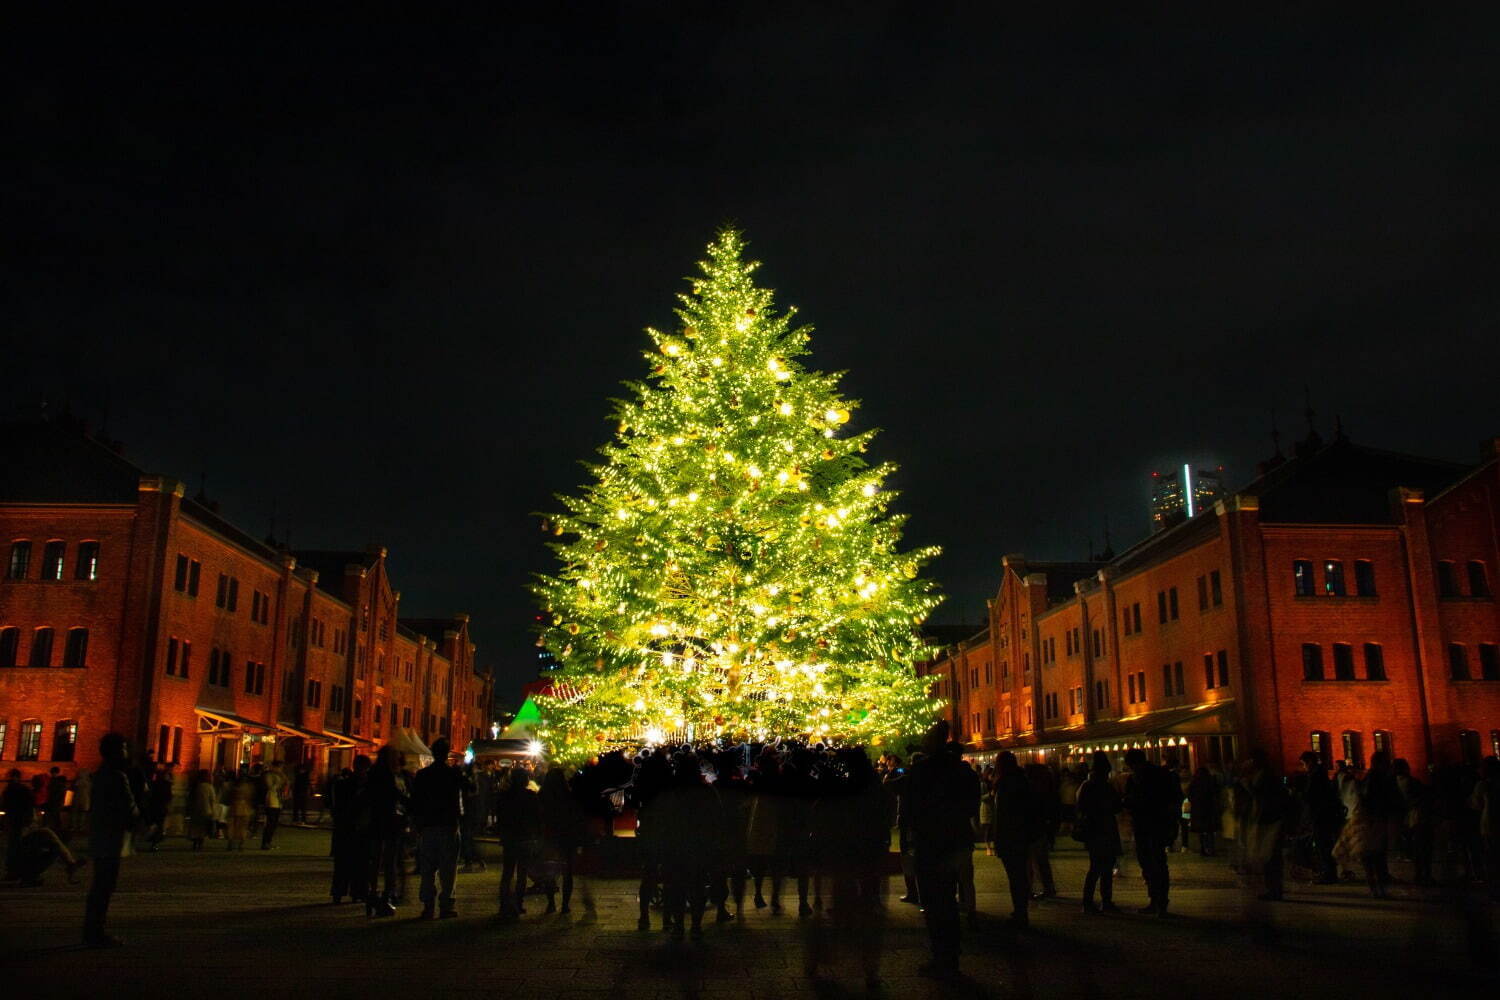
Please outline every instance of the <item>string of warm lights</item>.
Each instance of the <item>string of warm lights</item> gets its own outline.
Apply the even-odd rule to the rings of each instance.
[[[895,494],[883,486],[895,467],[863,460],[874,431],[847,433],[857,403],[838,394],[838,377],[807,370],[796,360],[809,353],[810,326],[794,326],[795,309],[773,313],[771,292],[755,286],[741,235],[729,230],[712,243],[690,294],[681,294],[676,333],[650,329],[649,376],[615,404],[616,433],[579,496],[559,498],[566,511],[543,519],[561,566],[533,587],[546,615],[538,644],[553,650],[570,695],[539,699],[545,720],[540,735],[553,753],[576,757],[632,742],[792,737],[875,745],[922,730],[939,708],[910,666],[922,654],[917,629],[938,599],[918,571],[937,549],[899,550],[903,517],[887,512]]]

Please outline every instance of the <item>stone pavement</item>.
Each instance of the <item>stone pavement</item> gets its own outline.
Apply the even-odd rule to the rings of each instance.
[[[535,899],[519,923],[501,923],[494,917],[498,871],[459,876],[457,920],[414,923],[416,885],[397,919],[368,921],[358,905],[330,906],[327,897],[327,832],[292,828],[280,832],[277,851],[229,854],[218,841],[195,855],[177,838],[159,852],[126,859],[109,926],[127,944],[119,950],[88,951],[77,948],[86,877],[73,887],[55,870],[40,889],[0,888],[0,968],[10,996],[32,988],[46,996],[191,997],[197,996],[432,997],[837,997],[867,994],[854,957],[846,955],[815,979],[804,974],[807,939],[820,920],[749,909],[743,922],[707,927],[703,943],[672,943],[662,931],[638,932],[633,885],[623,880],[589,879],[597,910],[591,917],[576,898],[572,915],[544,915]],[[1052,997],[1350,996],[1477,995],[1498,985],[1467,956],[1473,926],[1495,916],[1489,905],[1398,886],[1396,901],[1374,902],[1358,886],[1290,887],[1289,901],[1271,906],[1250,901],[1221,861],[1173,854],[1175,918],[1086,916],[1077,907],[1085,859],[1067,847],[1054,856],[1061,899],[1034,908],[1035,933],[1016,939],[1000,924],[1009,902],[997,859],[975,854],[981,925],[965,931],[964,983],[934,984],[914,975],[927,950],[918,911],[891,898],[883,951],[881,995],[893,997],[987,996]],[[1117,902],[1131,910],[1145,900],[1140,879],[1127,877],[1117,889]]]

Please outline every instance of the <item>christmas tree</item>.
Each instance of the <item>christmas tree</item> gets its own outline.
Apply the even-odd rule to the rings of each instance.
[[[740,233],[726,230],[713,244],[676,313],[681,327],[670,333],[648,328],[650,376],[615,403],[616,435],[580,496],[559,498],[567,511],[544,519],[562,568],[554,575],[540,575],[534,588],[545,614],[540,640],[560,661],[540,735],[553,753],[572,758],[625,744],[677,740],[804,738],[878,746],[926,727],[938,707],[911,666],[923,654],[917,629],[938,599],[918,571],[937,549],[899,550],[902,517],[887,512],[894,495],[882,486],[895,467],[863,460],[874,431],[848,432],[857,403],[838,394],[838,377],[803,368],[811,327],[793,325],[795,309],[773,312],[771,290],[756,287]]]

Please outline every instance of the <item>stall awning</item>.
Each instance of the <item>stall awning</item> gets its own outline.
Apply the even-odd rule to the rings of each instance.
[[[1161,710],[1133,717],[1096,722],[1091,725],[1049,730],[1043,733],[1029,733],[1012,739],[992,740],[967,746],[970,755],[1006,750],[1049,751],[1071,751],[1078,747],[1097,748],[1119,744],[1122,749],[1135,743],[1196,735],[1230,733],[1235,731],[1234,704],[1233,699],[1208,704]]]
[[[325,731],[321,736],[330,743],[330,750],[356,749],[369,748],[374,746],[373,742],[357,737]]]
[[[200,707],[194,708],[198,719],[198,735],[232,734],[239,733],[268,734],[274,731],[276,727],[215,709]]]
[[[300,738],[308,742],[323,744],[331,742],[329,737],[322,733],[283,723],[277,722],[276,728],[289,736]]]

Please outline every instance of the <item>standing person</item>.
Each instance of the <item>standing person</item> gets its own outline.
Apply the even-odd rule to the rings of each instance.
[[[1168,912],[1170,877],[1166,853],[1178,830],[1182,795],[1177,773],[1150,762],[1141,748],[1131,748],[1124,760],[1131,771],[1126,787],[1124,806],[1129,811],[1135,839],[1136,853],[1148,891],[1149,903],[1138,912],[1166,916]]]
[[[1283,897],[1283,873],[1282,830],[1288,807],[1288,797],[1283,779],[1271,763],[1266,752],[1256,747],[1251,752],[1244,776],[1240,780],[1248,804],[1243,834],[1246,840],[1247,875],[1259,874],[1262,884],[1261,901],[1280,901]]]
[[[895,825],[897,832],[899,857],[905,892],[900,898],[901,903],[919,904],[918,891],[910,837],[911,827],[910,817],[911,811],[908,803],[909,777],[907,770],[901,764],[900,759],[892,755],[891,768],[884,782],[884,787],[895,803]]]
[[[683,940],[685,916],[695,940],[702,937],[702,922],[707,900],[706,887],[711,869],[721,850],[724,838],[723,814],[717,793],[705,780],[698,757],[687,748],[674,756],[671,783],[658,794],[653,805],[664,886],[664,913],[666,924],[674,940]]]
[[[344,768],[331,782],[324,802],[333,819],[331,848],[334,864],[330,895],[334,905],[341,904],[346,894],[356,903],[364,900],[368,884],[365,874],[365,859],[368,855],[366,840],[360,836],[360,791],[372,764],[368,755],[360,754],[354,758],[353,769]]]
[[[1200,840],[1200,855],[1204,857],[1216,857],[1215,839],[1221,825],[1219,799],[1219,785],[1206,766],[1199,766],[1187,788],[1190,831],[1198,833]]]
[[[67,792],[68,782],[66,777],[61,774],[59,767],[53,765],[50,769],[50,777],[47,784],[47,825],[54,831],[61,831],[63,827],[63,815]]]
[[[1500,758],[1489,756],[1481,763],[1479,780],[1475,784],[1467,802],[1468,808],[1477,816],[1477,827],[1483,851],[1483,860],[1488,877],[1487,886],[1489,895],[1492,900],[1500,901]]]
[[[5,868],[6,879],[11,880],[19,878],[22,833],[31,825],[35,808],[35,797],[30,787],[23,782],[20,769],[12,769],[8,774],[7,784],[0,798],[0,809],[4,810],[7,845]]]
[[[1120,913],[1112,900],[1113,874],[1116,860],[1123,852],[1117,817],[1122,809],[1121,796],[1110,780],[1112,768],[1107,753],[1095,750],[1088,776],[1077,792],[1074,838],[1082,842],[1088,854],[1089,866],[1083,889],[1083,911],[1091,913]],[[1096,907],[1093,900],[1096,884],[1100,895],[1100,905]]]
[[[307,820],[307,806],[311,790],[311,776],[309,764],[304,763],[299,765],[295,768],[292,786],[292,821],[296,823],[305,824]]]
[[[149,787],[149,850],[155,853],[166,834],[166,826],[172,798],[173,784],[170,765],[164,765],[155,771],[150,780]]]
[[[747,848],[753,881],[755,907],[760,910],[768,905],[763,892],[764,879],[769,876],[771,883],[771,903],[774,914],[781,911],[780,895],[783,876],[778,845],[781,805],[781,766],[775,748],[768,745],[763,748],[747,780],[752,795],[747,826]]]
[[[264,812],[265,820],[261,842],[261,850],[272,850],[274,837],[278,827],[288,784],[281,761],[271,763],[264,775]]]
[[[468,781],[461,768],[451,766],[448,761],[450,745],[446,738],[439,738],[432,743],[433,762],[415,774],[412,781],[411,808],[414,824],[419,832],[418,862],[421,873],[419,895],[423,905],[419,920],[433,920],[435,902],[441,902],[440,919],[457,917],[453,893],[457,867],[462,800]]]
[[[996,855],[1000,858],[1006,873],[1012,903],[1011,924],[1016,929],[1029,928],[1030,866],[1034,842],[1042,835],[1041,811],[1026,773],[1020,767],[1014,753],[1005,750],[998,758],[992,838]]]
[[[214,785],[207,770],[199,770],[195,774],[188,791],[187,812],[187,833],[190,839],[193,851],[201,851],[205,840],[214,833],[218,811],[218,800]]]
[[[81,771],[73,783],[73,801],[70,820],[70,831],[75,832],[86,832],[88,828],[88,820],[91,803],[92,772]]]
[[[123,942],[105,932],[105,923],[110,900],[117,884],[122,858],[131,852],[131,832],[141,816],[126,773],[128,762],[126,741],[119,733],[109,732],[101,739],[99,747],[103,762],[94,774],[90,815],[89,846],[93,875],[87,897],[82,941],[87,948],[119,947]]]
[[[561,874],[562,913],[569,914],[574,885],[574,867],[577,854],[584,841],[584,815],[560,765],[551,766],[544,777],[539,796],[543,845],[545,855],[559,866]],[[547,913],[552,913],[556,908],[555,891],[548,893]]]
[[[1044,764],[1034,763],[1024,768],[1038,815],[1038,823],[1029,846],[1029,884],[1034,887],[1040,884],[1040,889],[1032,893],[1032,899],[1055,898],[1057,894],[1049,857],[1060,827],[1061,805],[1054,772]]]
[[[1317,751],[1304,751],[1299,759],[1304,771],[1300,785],[1300,796],[1304,822],[1311,831],[1313,839],[1313,851],[1318,867],[1317,884],[1334,884],[1338,882],[1338,872],[1333,852],[1345,819],[1345,811],[1337,789],[1329,778],[1326,767]]]
[[[910,774],[909,803],[912,808],[912,838],[918,885],[933,958],[918,969],[921,975],[941,979],[955,979],[959,973],[960,923],[957,901],[958,855],[965,850],[973,851],[970,818],[975,814],[977,789],[971,770],[948,749],[949,724],[939,720],[924,737],[925,757],[913,765]]]
[[[509,770],[498,806],[499,832],[502,850],[502,876],[499,889],[499,912],[502,917],[509,919],[524,913],[524,898],[528,873],[538,852],[541,833],[541,819],[539,795],[532,785],[529,772],[518,764]]]
[[[361,821],[367,825],[367,861],[365,899],[367,916],[380,918],[394,916],[396,912],[394,902],[398,895],[398,869],[401,848],[400,841],[404,828],[405,787],[399,774],[400,762],[399,752],[392,744],[381,747],[364,785]],[[380,891],[379,885],[382,875],[384,879],[384,893]]]
[[[254,815],[255,784],[249,773],[242,767],[238,775],[229,786],[228,825],[226,834],[227,850],[243,852],[251,821]]]

